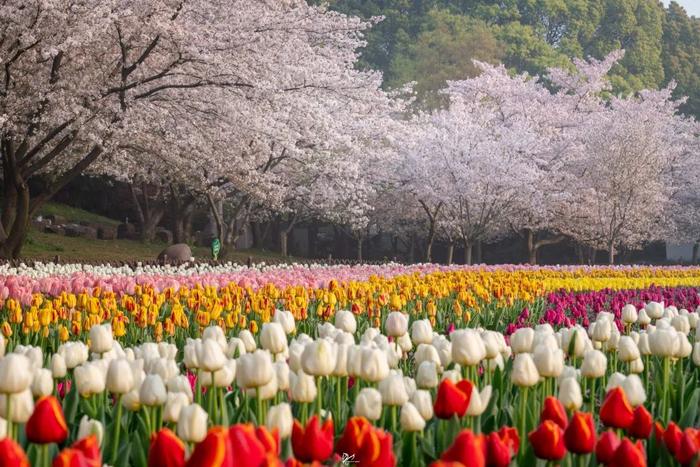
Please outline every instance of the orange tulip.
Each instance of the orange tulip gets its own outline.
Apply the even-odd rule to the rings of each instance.
[[[82,451],[74,448],[66,448],[59,452],[59,453],[53,460],[52,467],[89,467],[91,464],[85,456]]]
[[[28,420],[25,429],[28,440],[33,443],[43,444],[54,443],[60,444],[65,441],[68,435],[68,430],[61,406],[57,399],[52,396],[46,396],[39,399],[36,404],[34,411]]]
[[[604,425],[615,428],[627,429],[631,426],[634,420],[634,413],[622,388],[617,387],[609,391],[600,409],[600,419]]]
[[[568,418],[564,406],[556,397],[548,396],[545,400],[543,409],[540,418],[540,422],[544,422],[546,420],[550,420],[554,422],[563,429],[567,428]]]
[[[331,419],[326,420],[322,426],[319,422],[318,416],[313,416],[308,422],[305,428],[295,419],[292,432],[292,446],[295,457],[303,462],[324,461],[333,453],[333,446],[334,432],[333,423]]]
[[[229,435],[229,430],[222,427],[213,427],[208,432],[204,440],[197,444],[186,464],[187,467],[233,467],[237,464],[234,462]]]
[[[97,438],[95,434],[84,437],[71,445],[71,448],[78,450],[82,453],[87,462],[90,467],[102,467],[102,460],[100,446]]]
[[[430,464],[430,467],[466,467],[465,465],[460,462],[454,461],[444,461],[440,460]]]
[[[183,442],[168,428],[164,428],[151,436],[151,440],[148,455],[148,467],[155,467],[160,466],[165,467],[184,467],[185,463],[185,447]]]
[[[360,465],[371,467],[392,467],[396,464],[396,460],[393,451],[392,435],[384,431],[373,426],[364,417],[352,417],[348,422],[341,438],[338,442],[336,452],[341,455],[349,456]]]
[[[443,419],[450,419],[454,416],[462,417],[466,411],[468,407],[473,389],[473,384],[467,380],[462,380],[455,384],[449,379],[445,379],[440,383],[434,405],[434,412],[436,417]]]
[[[591,413],[575,412],[572,417],[564,433],[564,439],[567,449],[571,452],[577,454],[587,454],[594,451],[596,440],[596,433]]]
[[[484,467],[486,464],[485,451],[485,444],[484,437],[480,435],[474,435],[471,430],[466,429],[460,432],[455,438],[452,444],[441,456],[441,461],[449,461],[458,462],[471,467]]]
[[[564,442],[563,431],[560,426],[551,420],[546,420],[541,423],[537,429],[529,433],[528,438],[537,457],[542,459],[551,460],[561,460],[566,454],[566,448]]]
[[[10,438],[5,438],[0,441],[0,465],[6,467],[30,467],[30,465],[27,457],[20,445]]]

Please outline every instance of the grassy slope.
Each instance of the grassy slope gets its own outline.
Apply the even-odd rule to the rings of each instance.
[[[78,261],[93,262],[147,261],[156,259],[157,255],[165,248],[165,244],[156,242],[148,244],[137,241],[125,240],[93,240],[49,234],[32,229],[22,251],[23,258],[49,260],[58,255],[62,262]],[[118,225],[119,221],[61,204],[49,203],[40,211],[42,215],[57,214],[73,222],[86,221],[114,225]],[[280,260],[281,256],[266,251],[252,250],[240,250],[231,254],[231,260],[244,264],[250,255],[257,262],[269,260]],[[192,247],[193,255],[197,258],[207,259],[211,257],[209,248],[199,247]]]

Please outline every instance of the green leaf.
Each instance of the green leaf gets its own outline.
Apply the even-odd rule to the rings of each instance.
[[[698,414],[698,406],[700,402],[700,388],[696,388],[693,392],[688,402],[688,407],[681,417],[679,422],[679,426],[684,429],[690,427],[696,426],[696,422]]]

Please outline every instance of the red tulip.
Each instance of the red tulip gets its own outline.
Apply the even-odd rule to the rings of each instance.
[[[0,465],[8,467],[30,467],[30,465],[27,457],[20,445],[10,438],[5,438],[0,441]]]
[[[606,465],[609,467],[645,467],[647,466],[644,448],[639,441],[637,444],[632,443],[628,438],[624,438],[615,451],[612,461]]]
[[[612,461],[616,451],[620,444],[620,440],[613,430],[608,430],[602,434],[596,444],[595,451],[596,457],[599,463],[606,464]]]
[[[57,456],[53,460],[52,467],[88,467],[91,465],[85,456],[80,450],[73,448],[66,448],[59,452]]]
[[[148,467],[185,467],[185,447],[183,442],[168,428],[164,428],[151,436],[150,445],[148,455]]]
[[[654,422],[653,428],[655,439],[657,444],[659,444],[664,441],[663,440],[664,430],[662,425],[660,422],[656,421],[657,422]]]
[[[471,467],[484,467],[486,464],[484,439],[482,435],[477,436],[470,430],[467,429],[460,432],[455,438],[451,446],[442,454],[440,459],[444,461],[449,461],[460,462]]]
[[[429,465],[431,466],[429,467],[466,467],[465,465],[460,462],[454,461],[446,461],[438,460]]]
[[[272,434],[264,427],[256,427],[251,424],[239,424],[229,427],[229,440],[234,460],[245,459],[246,465],[258,466],[265,464],[268,453],[272,453],[276,456],[279,452],[279,442],[277,433]]]
[[[321,426],[317,416],[313,416],[308,422],[305,428],[295,419],[292,432],[292,446],[295,457],[303,462],[308,462],[317,461],[322,462],[329,458],[333,451],[334,430],[332,420],[328,419]]]
[[[462,418],[468,407],[473,389],[473,384],[467,380],[462,380],[455,384],[449,379],[445,379],[440,384],[434,405],[434,412],[436,417],[442,419],[450,419],[455,415]]]
[[[71,445],[71,448],[81,451],[87,462],[90,467],[102,467],[102,459],[100,447],[97,437],[94,435],[89,435],[77,441]]]
[[[498,433],[493,432],[486,436],[486,465],[489,467],[509,467],[512,456],[512,450],[501,438]]]
[[[537,429],[529,433],[528,438],[537,457],[542,459],[551,460],[561,460],[566,454],[566,449],[563,437],[563,431],[560,426],[551,420],[545,420],[539,425]]]
[[[37,401],[33,412],[26,424],[25,429],[28,440],[33,443],[42,444],[56,443],[59,444],[64,442],[68,435],[68,430],[63,412],[60,404],[56,398],[52,396],[44,396]]]
[[[630,427],[634,419],[634,413],[622,388],[616,387],[609,391],[600,409],[600,419],[604,425],[615,428],[619,428],[626,429]]]
[[[678,462],[683,465],[690,465],[700,451],[700,431],[692,428],[687,428],[684,432],[678,449],[675,456]]]
[[[634,411],[634,417],[631,425],[627,431],[630,436],[639,439],[646,439],[650,436],[653,425],[652,415],[645,409],[643,405],[639,405]]]
[[[673,422],[670,422],[664,432],[663,436],[663,440],[668,450],[674,457],[679,448],[683,434],[679,427]]]
[[[596,438],[596,434],[592,414],[575,411],[564,433],[564,439],[566,447],[570,452],[577,454],[587,454],[593,452],[595,448]]]
[[[348,420],[342,436],[337,445],[336,453],[346,456],[352,456],[352,460],[357,462],[357,465],[361,465],[371,467],[392,467],[397,463],[393,451],[392,435],[384,431],[373,426],[364,417],[353,417]]]
[[[232,467],[238,465],[234,459],[228,430],[222,427],[213,427],[208,432],[204,440],[197,444],[186,464],[187,467]]]
[[[520,438],[517,428],[505,426],[498,431],[499,436],[504,443],[509,447],[511,451],[513,456],[517,454],[519,450]]]
[[[545,400],[543,409],[541,413],[540,422],[544,422],[546,420],[550,420],[554,422],[563,429],[565,429],[568,423],[568,418],[563,404],[556,398],[552,396],[548,396]]]

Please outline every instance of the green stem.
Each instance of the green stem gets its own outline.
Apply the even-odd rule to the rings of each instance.
[[[667,357],[663,357],[663,388],[662,411],[662,418],[665,424],[667,424],[669,420],[669,392],[668,388],[670,376],[670,359]]]
[[[256,421],[258,425],[262,425],[265,423],[262,419],[262,400],[260,394],[260,389],[258,386],[256,389]]]
[[[527,435],[526,430],[526,405],[528,393],[528,387],[521,388],[519,406],[519,419],[518,421],[519,425],[520,445],[519,454],[523,457],[526,446]]]
[[[116,416],[114,420],[114,435],[113,437],[111,458],[112,464],[115,464],[117,460],[117,455],[119,443],[122,412],[121,394],[118,394],[116,401]]]
[[[317,378],[317,414],[321,419],[321,414],[323,399],[323,385],[322,383],[323,379],[322,375]]]
[[[12,410],[12,403],[11,394],[5,394],[6,399],[7,413],[7,431],[8,435],[11,439],[15,440],[13,435]]]

